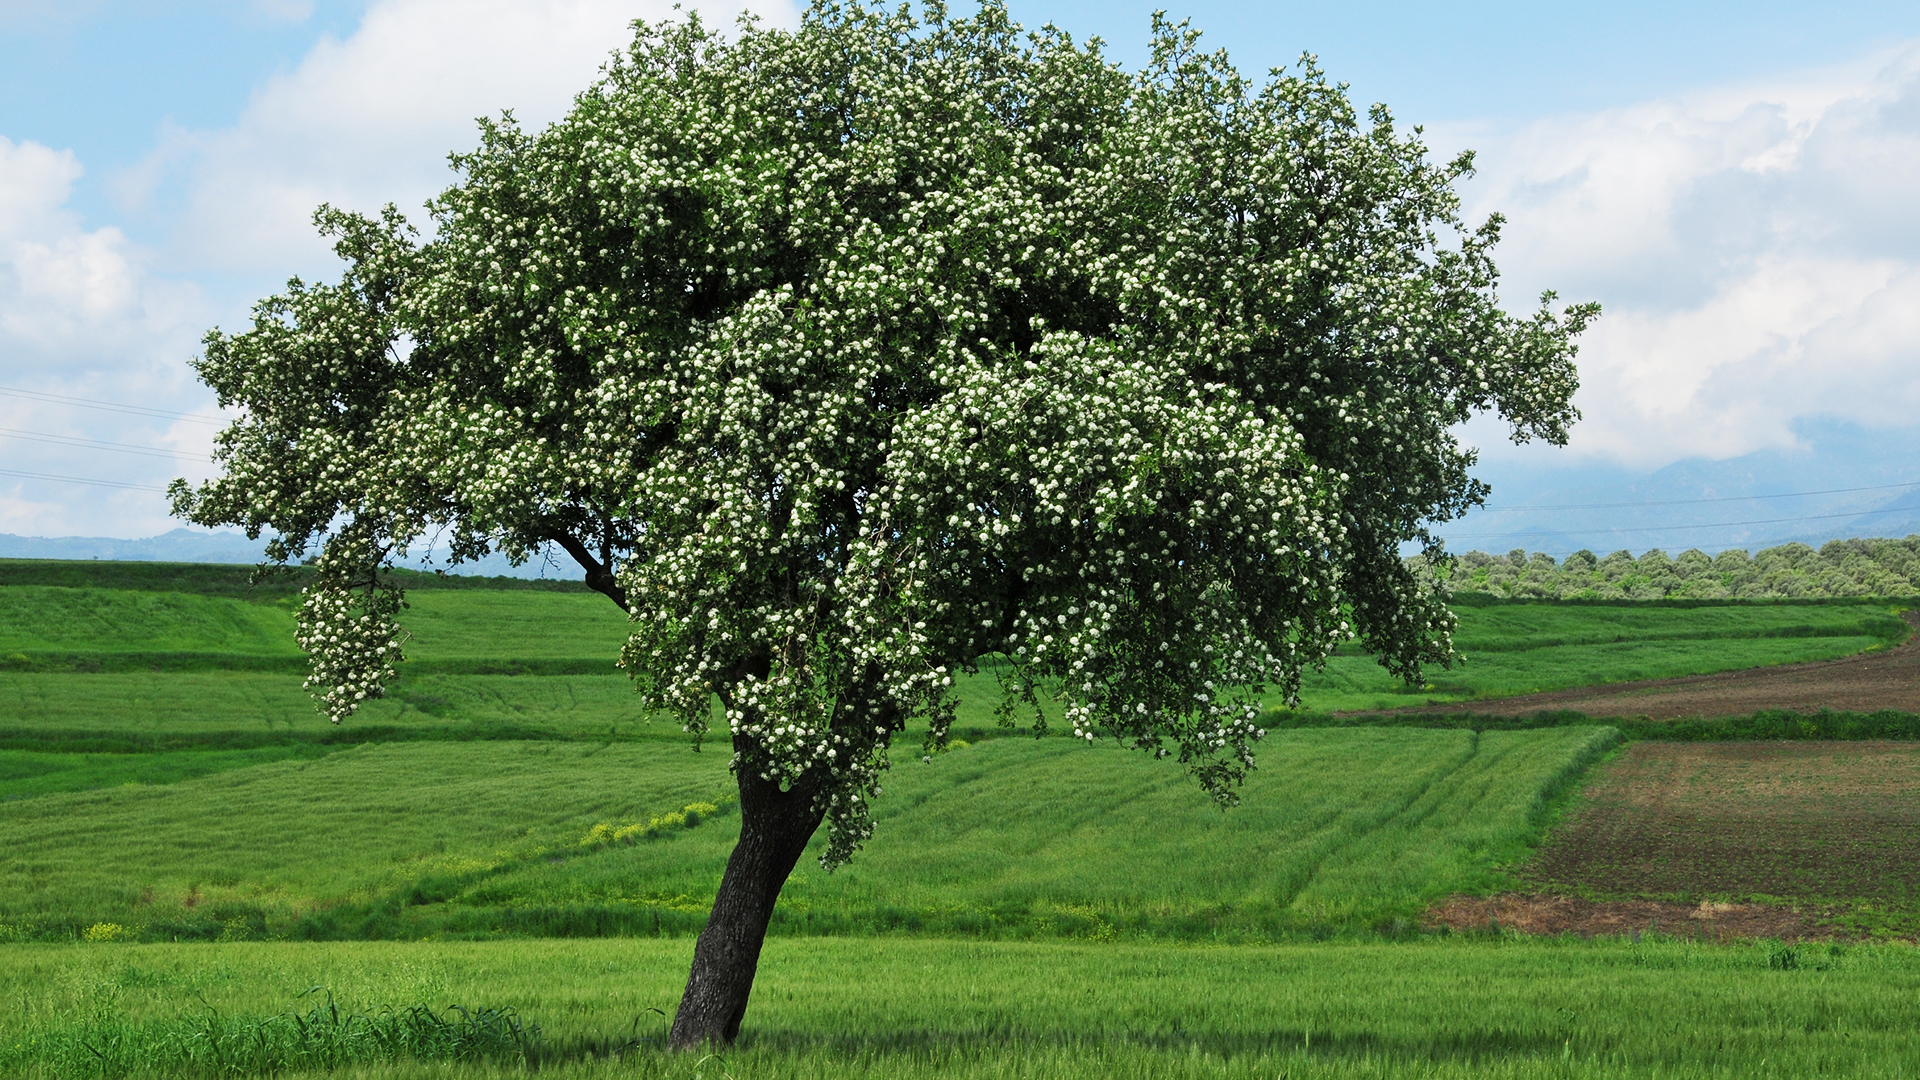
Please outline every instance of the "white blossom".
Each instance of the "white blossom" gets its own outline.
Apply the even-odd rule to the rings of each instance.
[[[1438,164],[1380,108],[1363,119],[1311,63],[1255,87],[1183,27],[1157,22],[1152,64],[1133,76],[1053,28],[1026,35],[992,2],[973,20],[821,2],[793,33],[748,24],[724,38],[694,20],[646,27],[567,117],[538,134],[492,120],[420,240],[396,211],[375,219],[321,212],[350,267],[338,285],[291,284],[242,335],[209,334],[199,371],[243,417],[221,437],[224,476],[175,500],[193,520],[279,532],[283,559],[325,543],[300,624],[324,707],[336,720],[378,693],[399,660],[398,595],[381,585],[380,566],[443,529],[460,559],[561,543],[633,620],[621,660],[645,698],[701,738],[717,697],[740,774],[808,792],[830,828],[829,865],[864,841],[892,737],[914,716],[929,721],[929,756],[946,742],[957,672],[999,670],[1009,719],[1021,703],[1087,742],[1106,736],[1184,762],[1222,802],[1253,763],[1263,686],[1297,694],[1301,673],[1356,637],[1402,677],[1450,660],[1451,619],[1434,576],[1414,577],[1397,551],[1452,516],[1484,496],[1448,429],[1478,410],[1498,410],[1521,437],[1564,441],[1575,383],[1572,340],[1596,309],[1503,314],[1489,253],[1499,224],[1465,225],[1452,189],[1471,159]]]

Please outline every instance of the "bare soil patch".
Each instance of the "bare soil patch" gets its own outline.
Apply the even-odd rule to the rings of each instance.
[[[1578,711],[1593,716],[1644,716],[1654,719],[1739,716],[1773,708],[1812,712],[1824,709],[1851,712],[1890,710],[1920,713],[1920,633],[1896,647],[1837,660],[1747,669],[1710,675],[1614,684],[1506,698],[1412,708],[1397,712],[1479,714],[1517,716],[1548,710]],[[1920,632],[1920,612],[1906,612],[1902,617]]]
[[[1464,930],[1498,927],[1532,934],[1623,935],[1649,932],[1719,941],[1770,937],[1789,941],[1911,934],[1920,916],[1920,743],[1875,741],[1811,742],[1635,743],[1596,775],[1583,793],[1585,805],[1554,831],[1519,875],[1535,892],[1484,897],[1456,897],[1428,914],[1428,925]]]
[[[1524,874],[1540,886],[1597,894],[1692,901],[1774,898],[1805,902],[1869,902],[1905,908],[1920,907],[1920,743],[1830,742],[1635,743],[1601,772],[1585,793],[1588,804],[1549,836]]]
[[[1624,936],[1652,933],[1722,942],[1768,938],[1791,942],[1848,936],[1826,921],[1833,913],[1826,909],[1763,904],[1687,903],[1640,900],[1602,901],[1548,894],[1504,894],[1492,897],[1456,897],[1427,914],[1429,928],[1444,926],[1456,931],[1505,929],[1533,935]]]

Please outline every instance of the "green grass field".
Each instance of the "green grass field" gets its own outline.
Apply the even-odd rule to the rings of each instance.
[[[1920,956],[1911,946],[1801,947],[1786,971],[1780,946],[1704,946],[1671,942],[1466,940],[1241,948],[816,938],[769,942],[740,1046],[719,1055],[662,1053],[655,1048],[686,972],[690,941],[10,946],[0,950],[0,1073],[25,1078],[182,1075],[195,1054],[210,1076],[215,1036],[228,1064],[258,1076],[276,1063],[288,1073],[373,1078],[498,1076],[525,1067],[511,1044],[494,1064],[366,1064],[329,1073],[285,1068],[328,1043],[259,1018],[313,1005],[322,986],[348,1011],[419,1005],[507,1008],[540,1029],[541,1076],[682,1078],[865,1077],[1091,1078],[1106,1077],[1754,1078],[1824,1076],[1911,1078],[1920,1066],[1920,1030],[1913,1022]]]
[[[182,593],[16,585],[0,590],[0,652],[23,655],[93,653],[194,653],[251,656],[299,656],[292,638],[293,621],[285,606]]]
[[[277,667],[290,672],[304,669],[304,659],[294,642],[293,599],[286,597],[258,601],[174,592],[16,585],[0,588],[0,656],[26,668],[158,669],[163,670]],[[427,590],[411,594],[400,623],[410,636],[404,647],[412,672],[471,672],[520,667],[540,675],[560,666],[610,674],[625,637],[625,616],[599,594],[535,591]]]
[[[1323,676],[1310,676],[1305,695],[1310,710],[1379,706],[1377,700],[1482,697],[1838,656],[1903,640],[1908,630],[1883,602],[1863,601],[1688,604],[1600,604],[1506,603],[1478,600],[1461,603],[1456,646],[1466,660],[1451,671],[1430,672],[1431,689],[1398,687],[1369,657],[1342,652]],[[181,592],[23,584],[0,585],[0,661],[16,668],[173,669],[187,663],[204,668],[249,668],[277,659],[290,672],[301,660],[293,642],[292,597],[281,593],[254,598]],[[610,674],[625,632],[622,614],[598,594],[544,590],[419,589],[411,593],[403,618],[409,674],[506,672]],[[962,693],[968,705],[985,694]]]
[[[1341,655],[1308,681],[1302,714],[1277,718],[1239,809],[1219,811],[1176,766],[1106,746],[999,731],[990,674],[959,686],[961,746],[923,765],[910,737],[876,807],[878,833],[853,864],[830,876],[805,858],[782,896],[743,1045],[717,1059],[654,1050],[688,956],[737,830],[723,746],[696,754],[673,721],[647,716],[613,660],[625,627],[614,606],[576,586],[410,578],[408,662],[389,696],[339,728],[314,713],[292,643],[293,580],[251,584],[242,570],[0,562],[0,1076],[476,1076],[524,1070],[526,1048],[553,1075],[980,1077],[1207,1076],[1915,1076],[1920,959],[1910,946],[1741,946],[1434,937],[1421,913],[1444,896],[1504,889],[1620,731],[1583,722],[1527,730],[1348,726],[1323,714],[1839,656],[1900,641],[1907,631],[1885,602],[1609,605],[1468,602],[1460,608],[1463,666],[1399,688],[1367,657]],[[538,1043],[495,1039],[500,1012],[448,1025],[450,1005],[506,1010],[543,1031]],[[361,1020],[322,1019],[316,985]]]
[[[1390,677],[1373,659],[1345,650],[1330,660],[1324,673],[1310,674],[1303,685],[1302,706],[1305,712],[1379,710],[1431,703],[1467,701],[1610,683],[1684,676],[1775,664],[1835,658],[1903,642],[1911,630],[1882,602],[1664,604],[1643,602],[1596,604],[1501,602],[1463,597],[1454,647],[1464,660],[1451,670],[1429,669],[1426,687],[1410,687]]]
[[[673,721],[646,716],[624,675],[605,669],[625,629],[618,611],[596,594],[559,588],[467,589],[419,575],[404,620],[413,656],[389,697],[337,728],[314,713],[294,670],[250,670],[264,659],[294,667],[290,584],[198,569],[173,580],[151,568],[105,563],[100,588],[84,585],[85,564],[54,564],[36,585],[27,563],[0,565],[0,655],[28,658],[0,675],[0,916],[16,936],[73,935],[96,923],[123,923],[149,938],[282,935],[329,937],[684,932],[698,925],[732,839],[717,823],[635,846],[578,847],[592,826],[631,824],[699,802],[724,803],[730,788],[722,753],[694,754]],[[878,808],[880,835],[856,865],[833,877],[802,869],[776,917],[777,932],[1251,939],[1391,927],[1449,891],[1491,888],[1537,836],[1545,804],[1614,737],[1590,726],[1542,731],[1286,730],[1269,739],[1241,810],[1220,814],[1179,770],[1107,747],[992,737],[993,677],[962,684],[960,732],[976,744],[921,767],[908,746]],[[1478,603],[1461,607],[1463,667],[1416,693],[1422,700],[1834,655],[1897,640],[1905,625],[1876,603],[1627,606]],[[1308,688],[1315,709],[1405,703],[1370,659],[1340,656]],[[1217,866],[1195,866],[1194,852],[1234,852]],[[170,579],[200,591],[166,591]]]
[[[1450,893],[1498,887],[1502,867],[1526,856],[1556,793],[1616,741],[1611,729],[1589,727],[1517,732],[1306,730],[1272,736],[1240,809],[1219,811],[1181,771],[1128,752],[1061,739],[999,739],[897,766],[877,807],[878,834],[856,863],[830,876],[805,860],[782,896],[776,933],[940,933],[976,936],[1244,940],[1411,927],[1427,904]],[[246,936],[393,937],[692,932],[702,921],[733,841],[725,755],[668,743],[499,742],[366,744],[316,759],[294,758],[163,785],[136,785],[0,802],[0,922],[12,937],[74,937],[96,924],[117,923],[144,940]],[[596,825],[635,825],[703,801],[723,808],[698,825],[633,844],[583,844]]]
[[[354,719],[336,727],[316,713],[297,676],[250,672],[138,672],[93,674],[0,672],[0,748],[28,750],[143,750],[228,749],[295,743],[454,738],[618,738],[687,742],[677,723],[644,712],[624,674],[542,677],[491,675],[420,675],[399,679],[384,699],[368,703]],[[0,798],[12,791],[0,785]]]

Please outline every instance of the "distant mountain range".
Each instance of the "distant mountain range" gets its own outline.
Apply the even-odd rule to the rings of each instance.
[[[26,537],[0,533],[0,558],[147,561],[254,564],[263,561],[265,541],[250,541],[241,533],[228,530],[213,531],[178,528],[157,536],[138,539],[95,537]],[[536,560],[514,568],[505,557],[497,555],[453,568],[419,559],[402,560],[402,565],[417,569],[446,569],[449,574],[573,579],[580,576],[578,569],[563,555],[553,563]]]
[[[158,536],[139,539],[95,537],[28,537],[0,533],[0,558],[193,562],[218,563],[259,563],[263,557],[263,542],[248,541],[243,534],[228,532],[209,532],[179,528]]]
[[[1475,471],[1494,486],[1486,508],[1437,529],[1453,552],[1478,550],[1499,554],[1518,547],[1559,557],[1585,548],[1601,555],[1622,549],[1639,554],[1658,548],[1672,555],[1695,547],[1711,555],[1734,547],[1752,551],[1797,541],[1816,546],[1835,539],[1920,535],[1920,429],[1877,431],[1839,423],[1801,425],[1801,449],[1762,451],[1725,460],[1686,459],[1648,474],[1609,464],[1520,466],[1491,462]]]
[[[1474,471],[1494,487],[1486,508],[1438,528],[1450,551],[1502,554],[1518,548],[1559,557],[1584,549],[1602,556],[1623,549],[1638,556],[1657,548],[1673,556],[1694,547],[1712,555],[1735,547],[1750,551],[1798,541],[1817,546],[1829,540],[1920,535],[1920,428],[1873,430],[1842,423],[1805,423],[1795,430],[1803,445],[1791,450],[1766,450],[1726,460],[1687,459],[1650,473],[1610,464],[1568,462],[1556,452],[1529,454],[1530,466],[1495,458]],[[180,529],[145,539],[78,537],[44,538],[0,535],[0,557],[248,563],[260,562],[264,545],[235,532]],[[577,580],[581,574],[571,560],[559,554],[515,568],[499,555],[448,570],[452,573]],[[434,565],[417,558],[404,565],[426,569]]]

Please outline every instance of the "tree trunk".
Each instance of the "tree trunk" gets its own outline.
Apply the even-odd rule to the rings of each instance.
[[[810,787],[781,792],[779,786],[744,771],[740,777],[741,835],[730,858],[706,926],[698,938],[688,981],[670,1032],[670,1045],[680,1049],[735,1042],[746,1010],[766,930],[779,893],[824,815],[812,807],[813,793]]]

